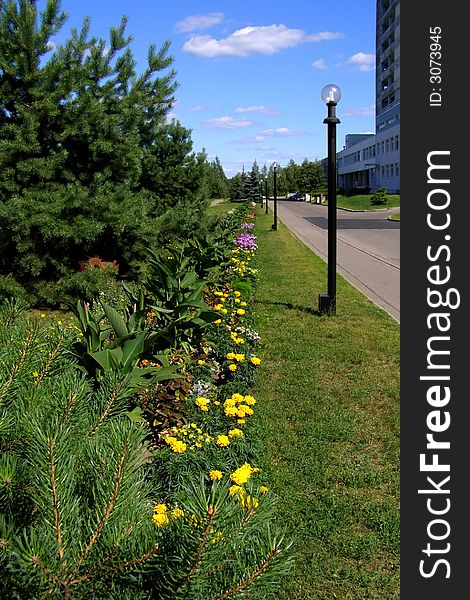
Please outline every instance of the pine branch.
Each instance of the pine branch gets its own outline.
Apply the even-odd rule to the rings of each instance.
[[[62,344],[65,339],[65,334],[62,333],[59,337],[56,345],[49,355],[48,359],[40,374],[36,379],[35,384],[36,388],[42,380],[50,369],[60,351]]]
[[[52,488],[54,517],[57,540],[59,551],[59,556],[62,561],[64,554],[62,543],[62,531],[59,512],[55,471],[55,457],[54,453],[55,447],[55,441],[53,438],[49,438],[49,452],[50,472],[49,470],[51,484]]]
[[[110,411],[114,403],[118,397],[122,387],[122,382],[119,382],[115,387],[105,408],[100,418],[96,424],[89,433],[87,437],[94,435]]]
[[[71,413],[77,399],[77,395],[76,394],[72,394],[68,399],[67,406],[64,413],[61,423],[61,425],[64,425],[67,421],[70,416]]]
[[[3,392],[6,392],[13,382],[15,377],[26,359],[33,345],[34,340],[36,331],[36,327],[33,325],[31,325],[28,332],[27,338],[25,339],[23,351],[18,361],[13,368],[9,378],[5,385]]]
[[[214,600],[225,600],[228,598],[232,597],[252,583],[254,580],[265,572],[276,557],[282,550],[278,547],[274,547],[268,555],[260,566],[248,577],[234,587],[213,599]]]
[[[210,505],[207,509],[208,519],[206,525],[202,534],[202,538],[200,543],[194,556],[191,562],[191,566],[190,571],[181,581],[181,586],[185,585],[188,586],[191,580],[197,572],[197,566],[201,559],[207,546],[209,534],[212,528],[212,524],[215,519],[216,510],[214,506]]]
[[[126,440],[124,447],[121,453],[121,456],[117,471],[113,493],[108,503],[105,513],[91,537],[86,547],[84,552],[78,560],[77,567],[80,566],[88,555],[99,536],[103,528],[114,508],[118,495],[122,479],[123,478],[124,464],[126,460],[128,451],[128,440]]]
[[[136,559],[119,564],[113,566],[113,571],[121,571],[127,568],[130,568],[139,564],[143,564],[145,562],[150,558],[155,555],[159,548],[157,544],[147,552],[140,557]],[[103,570],[102,566],[105,561],[102,560],[101,567],[95,569],[89,572],[85,575],[72,580],[67,581],[65,585],[76,585],[90,579],[101,572]]]

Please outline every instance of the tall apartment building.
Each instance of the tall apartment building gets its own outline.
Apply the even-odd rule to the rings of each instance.
[[[373,191],[381,187],[385,188],[390,192],[400,191],[400,19],[400,0],[377,0],[376,9],[376,121],[375,134],[349,134],[345,136],[345,148],[337,154],[338,187],[347,191],[369,189]]]

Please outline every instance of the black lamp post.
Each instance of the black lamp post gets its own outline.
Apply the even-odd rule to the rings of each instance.
[[[265,208],[265,214],[268,214],[268,179],[266,175],[265,177],[265,203],[266,201]]]
[[[277,230],[277,169],[278,165],[275,161],[273,164],[273,189],[274,211],[274,219],[272,227],[273,230]]]
[[[341,90],[336,84],[328,84],[322,89],[321,96],[328,108],[328,115],[323,122],[327,124],[328,146],[328,293],[319,295],[319,312],[323,314],[336,315],[336,282],[337,218],[336,195],[336,125],[341,122],[336,116],[336,106],[341,97]]]

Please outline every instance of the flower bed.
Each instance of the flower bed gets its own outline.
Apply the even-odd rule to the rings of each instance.
[[[11,301],[0,308],[1,370],[0,383],[0,562],[5,576],[0,584],[0,594],[27,599],[42,597],[217,598],[242,597],[247,591],[255,599],[273,591],[290,564],[289,544],[271,530],[274,499],[257,463],[250,434],[250,418],[257,406],[251,390],[260,361],[256,353],[259,337],[253,327],[249,309],[258,270],[251,265],[255,257],[255,236],[243,234],[254,221],[244,218],[245,206],[229,217],[225,236],[231,245],[221,277],[213,277],[210,289],[198,275],[202,261],[192,268],[183,245],[154,258],[145,293],[132,290],[133,303],[123,314],[103,303],[101,315],[85,303],[77,305],[78,324],[41,327],[41,320],[26,318],[25,307]],[[214,274],[210,248],[199,254]]]

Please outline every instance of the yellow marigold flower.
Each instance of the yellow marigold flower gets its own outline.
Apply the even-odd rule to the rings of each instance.
[[[225,435],[218,435],[216,439],[216,444],[220,447],[225,447],[229,445],[230,443],[230,439]]]
[[[236,416],[238,412],[237,408],[234,406],[227,406],[225,409],[225,415],[231,417]]]
[[[222,322],[221,319],[218,319],[214,321],[214,324],[220,324]]]
[[[45,318],[46,316],[47,315],[43,313],[39,316],[42,318]]]
[[[239,315],[244,315],[246,311],[245,310],[240,308],[241,309],[237,309],[236,312]]]
[[[232,340],[236,340],[238,338],[238,334],[237,333],[232,331],[230,335],[230,336]]]
[[[245,463],[231,474],[231,478],[234,484],[241,485],[245,484],[249,479],[254,471],[254,470],[249,463]]]
[[[232,352],[230,352],[226,354],[226,358],[231,360],[235,360],[236,356],[236,354]]]
[[[226,399],[224,403],[225,408],[226,407],[230,407],[235,406],[236,402],[236,399],[232,397],[233,398]]]
[[[243,431],[237,428],[234,429],[230,430],[229,430],[228,434],[230,438],[237,437],[243,437],[244,435]]]
[[[235,354],[235,359],[238,361],[236,362],[241,362],[245,360],[245,354]]]
[[[184,512],[183,510],[179,508],[176,508],[171,511],[171,513],[172,517],[176,519],[184,516]]]
[[[238,485],[233,485],[229,487],[229,495],[232,496],[236,494],[237,494],[241,497],[243,497],[244,493],[244,491],[242,487]]]
[[[244,400],[244,396],[238,393],[233,393],[231,399],[235,402],[241,402]]]
[[[155,506],[153,510],[154,510],[154,512],[159,514],[163,514],[167,512],[167,507],[165,504],[161,503]]]
[[[226,297],[221,297],[220,300],[222,302],[226,302]]]
[[[238,338],[234,340],[236,344],[244,344],[245,342],[246,341],[242,338]]]
[[[234,302],[238,304],[239,303],[241,302],[239,298],[235,298]]]
[[[167,514],[163,513],[157,513],[153,515],[153,520],[154,524],[158,527],[162,527],[163,526],[168,525],[169,521]]]
[[[240,419],[237,419],[237,423],[240,424],[245,424],[246,422],[246,420],[242,418],[238,418]],[[234,414],[233,416],[235,416]]]
[[[35,376],[35,378],[39,377],[39,373],[36,371],[35,370],[32,374],[34,378]]]
[[[268,487],[264,486],[260,486],[260,490],[259,488],[260,493],[264,493],[263,494],[268,492]]]
[[[220,405],[220,401],[216,401],[218,400],[214,401],[214,405],[220,406],[218,405]]]
[[[236,290],[233,292],[234,294],[237,298],[240,297],[241,293],[240,291]]]
[[[219,311],[222,312],[223,314],[227,314],[228,310],[225,308],[223,308]]]
[[[253,406],[255,403],[256,405],[256,400],[253,396],[249,395],[248,395],[243,398],[243,399],[246,404],[250,406]]]
[[[169,445],[172,451],[176,453],[182,453],[186,451],[187,445],[183,442],[179,440],[178,440],[174,437],[168,436],[165,441],[169,444]]]
[[[198,406],[202,411],[207,412],[208,412],[209,408],[208,407],[209,401],[207,398],[203,397],[198,397],[195,401],[196,406]]]
[[[215,290],[214,295],[218,296],[222,296],[224,294],[220,291],[216,291]]]
[[[214,306],[214,310],[219,311],[224,308],[223,305],[224,304],[218,304]]]
[[[261,363],[261,359],[255,356],[252,356],[250,360],[253,365],[257,366]]]
[[[204,365],[206,361],[201,359],[198,360],[198,365]]]
[[[240,304],[240,306],[247,306],[247,302],[243,301],[241,301]]]
[[[228,368],[229,368],[229,370],[233,372],[237,370],[237,365],[235,364],[230,364]]]
[[[211,480],[220,480],[222,477],[222,472],[219,470],[211,470],[209,474]]]

